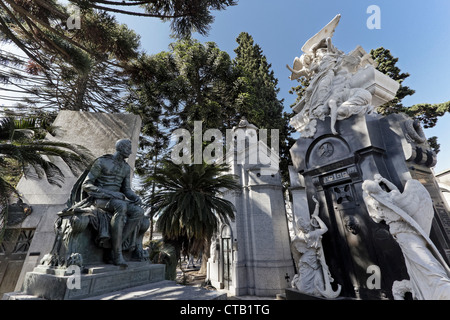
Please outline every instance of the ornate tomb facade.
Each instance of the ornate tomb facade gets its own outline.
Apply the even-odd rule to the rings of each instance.
[[[337,49],[332,43],[331,39],[340,19],[338,14],[334,19],[302,47],[302,56],[294,60],[291,79],[306,77],[311,81],[303,97],[293,109],[296,114],[290,121],[301,135],[291,150],[293,166],[290,171],[291,179],[295,184],[292,194],[293,200],[294,216],[310,220],[314,209],[318,207],[320,218],[328,229],[322,236],[323,251],[330,275],[334,281],[332,285],[333,291],[340,287],[340,297],[363,299],[393,299],[392,287],[394,282],[409,278],[401,249],[389,232],[388,225],[373,222],[364,203],[362,185],[364,180],[372,180],[377,174],[385,177],[401,191],[408,180],[418,179],[431,195],[435,212],[430,233],[430,237],[435,243],[442,256],[448,259],[449,248],[448,212],[443,204],[443,199],[430,168],[436,164],[436,157],[427,142],[419,123],[402,114],[383,116],[376,113],[376,108],[394,98],[400,84],[375,69],[376,65],[367,53],[359,46],[348,54]],[[305,187],[308,210],[299,212],[304,206],[305,199],[301,187]],[[303,205],[296,206],[296,200]]]

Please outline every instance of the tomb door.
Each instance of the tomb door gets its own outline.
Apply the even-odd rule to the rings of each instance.
[[[344,295],[362,299],[378,299],[391,298],[391,290],[393,281],[402,279],[401,274],[403,262],[401,253],[396,242],[389,233],[386,225],[375,223],[370,217],[365,206],[362,193],[362,179],[356,166],[350,166],[345,169],[327,173],[314,179],[319,195],[322,191],[325,204],[321,207],[321,215],[329,230],[323,237],[324,252],[332,275],[343,287]],[[375,276],[371,270],[380,270]]]
[[[222,231],[222,236],[221,234],[222,242],[222,277],[223,281],[224,289],[228,290],[232,284],[232,247],[231,234],[231,230],[229,226],[225,226]]]
[[[324,188],[327,205],[329,218],[334,230],[329,234],[331,238],[327,241],[337,244],[340,257],[334,257],[340,260],[340,265],[345,266],[345,270],[335,270],[340,276],[349,294],[352,290],[355,297],[361,298],[361,290],[364,290],[367,277],[366,271],[368,266],[375,264],[371,255],[372,247],[370,240],[369,231],[366,226],[365,212],[358,201],[354,185],[350,182],[345,182]],[[347,278],[344,274],[347,273]]]

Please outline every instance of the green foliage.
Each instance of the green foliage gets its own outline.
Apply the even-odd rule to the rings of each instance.
[[[420,120],[424,127],[425,128],[431,128],[435,126],[438,120],[438,118],[443,116],[446,112],[450,112],[450,101],[444,103],[432,104],[425,103],[421,104],[417,104],[405,109],[405,113],[416,119]]]
[[[217,230],[218,222],[228,223],[230,219],[234,219],[234,208],[232,204],[219,196],[226,190],[237,190],[239,187],[233,175],[227,174],[229,168],[225,165],[194,164],[190,165],[183,164],[177,165],[170,161],[165,161],[163,167],[150,179],[155,181],[159,190],[148,198],[144,198],[144,201],[148,201],[158,213],[157,227],[167,239],[176,239],[183,236],[190,238],[210,238]]]
[[[437,155],[440,151],[440,145],[437,141],[437,137],[435,136],[428,138],[428,142],[430,146],[432,149]]]
[[[166,160],[161,169],[147,179],[155,182],[158,190],[154,193],[142,198],[144,202],[153,207],[157,215],[157,228],[161,231],[165,242],[171,242],[179,252],[183,248],[189,248],[189,252],[198,255],[202,252],[208,253],[208,244],[213,234],[217,233],[219,221],[227,224],[230,219],[234,219],[234,207],[232,203],[220,197],[222,193],[228,190],[238,190],[239,186],[233,175],[227,174],[229,168],[225,165],[210,165],[206,164],[198,165],[178,165]]]
[[[393,57],[389,50],[388,50],[382,47],[371,51],[372,58],[378,63],[377,69],[400,83],[400,87],[395,98],[391,101],[378,108],[379,113],[384,114],[404,112],[411,117],[420,121],[425,128],[431,128],[435,126],[439,118],[447,112],[450,112],[450,101],[436,104],[422,103],[407,107],[403,106],[401,102],[404,97],[409,96],[415,93],[415,91],[402,84],[405,79],[409,77],[409,73],[401,73],[400,69],[396,66],[398,59]],[[429,137],[428,142],[437,155],[440,150],[440,146],[437,141],[437,137]]]
[[[235,0],[147,0],[132,2],[134,1],[107,1],[75,0],[69,0],[84,10],[93,8],[105,11],[145,17],[150,17],[159,18],[165,21],[171,21],[171,28],[174,35],[178,37],[189,37],[193,32],[197,32],[202,35],[207,35],[214,18],[210,11],[215,10],[224,10],[229,6],[237,5]],[[137,10],[139,7],[144,9],[144,12]]]
[[[283,123],[282,116],[283,106],[282,101],[277,99],[277,95],[279,91],[277,87],[278,82],[271,67],[258,44],[255,44],[252,37],[247,33],[242,32],[237,39],[238,47],[235,49],[236,57],[234,61],[239,73],[239,83],[241,87],[237,94],[236,108],[238,112],[239,117],[245,116],[252,123],[261,128],[283,128]]]
[[[408,73],[402,73],[400,69],[396,65],[399,59],[393,57],[390,51],[382,47],[376,49],[371,51],[370,53],[374,61],[378,63],[377,70],[387,75],[394,80],[398,82],[400,86],[395,98],[382,106],[378,107],[377,111],[381,114],[388,114],[393,113],[404,112],[405,108],[401,102],[404,97],[413,95],[416,92],[407,86],[402,85],[404,81],[410,76]]]
[[[29,130],[35,125],[35,121],[30,119],[21,119],[15,120],[11,118],[4,118],[0,120],[0,201],[2,205],[8,203],[9,195],[16,193],[15,188],[15,184],[22,173],[29,177],[45,178],[50,184],[61,186],[64,176],[60,168],[50,161],[54,157],[60,157],[63,161],[75,175],[92,161],[92,157],[88,151],[80,146],[66,143],[35,139],[34,135],[24,135],[17,139],[15,133],[19,130]],[[37,130],[42,128],[33,127]],[[18,128],[20,125],[22,129]],[[23,129],[25,127],[29,129]]]
[[[192,39],[180,40],[170,45],[170,52],[164,52],[151,56],[143,55],[136,60],[129,69],[133,85],[133,101],[128,110],[141,115],[143,122],[143,132],[144,136],[141,140],[141,147],[144,151],[145,161],[136,163],[140,173],[152,174],[155,170],[154,160],[162,158],[169,144],[171,132],[177,128],[185,128],[192,132],[194,121],[202,121],[203,131],[211,128],[218,129],[223,133],[237,125],[241,118],[245,117],[259,128],[279,130],[280,142],[281,169],[287,180],[289,157],[289,148],[293,141],[290,137],[292,130],[288,124],[289,115],[283,113],[283,102],[277,98],[278,82],[260,47],[254,43],[250,35],[243,33],[237,39],[236,59],[232,61],[228,54],[220,50],[214,42],[208,42],[204,44]],[[143,168],[151,160],[152,166]]]
[[[15,194],[20,200],[20,196],[16,190],[15,187],[22,174],[28,177],[33,177],[44,178],[51,184],[60,186],[64,179],[64,175],[60,168],[47,159],[58,157],[67,165],[74,175],[78,174],[80,170],[85,168],[91,162],[92,158],[88,150],[76,145],[65,143],[49,141],[40,139],[40,135],[48,125],[45,118],[38,119],[32,118],[21,118],[17,119],[9,118],[0,118],[0,244],[7,220],[7,211],[11,195]],[[26,133],[22,135],[16,133]]]
[[[173,109],[179,110],[180,121],[180,125],[189,129],[193,128],[193,121],[203,121],[204,128],[212,128],[223,129],[230,120],[232,112],[232,101],[230,98],[230,94],[234,80],[234,75],[229,55],[219,49],[215,43],[209,42],[202,44],[195,40],[182,40],[171,45],[171,49],[173,53],[173,58],[176,65],[176,79],[179,86],[178,93],[172,100],[178,105]]]
[[[291,108],[293,107],[301,100],[305,93],[305,91],[310,84],[309,80],[303,77],[300,78],[296,80],[300,83],[296,86],[291,88],[292,89],[288,92],[291,94],[295,94],[297,95],[296,100],[292,105],[291,103]]]
[[[58,5],[53,1],[15,1],[5,0],[0,2],[0,29],[5,35],[0,41],[13,43],[25,53],[27,57],[21,57],[11,53],[1,52],[3,58],[0,62],[3,67],[1,71],[3,82],[12,85],[14,89],[9,89],[5,92],[21,93],[21,97],[18,104],[9,107],[10,111],[20,115],[27,114],[35,110],[59,110],[64,109],[73,110],[122,112],[126,103],[122,99],[126,89],[126,79],[121,71],[130,59],[137,58],[140,41],[139,36],[125,25],[118,24],[115,17],[105,12],[86,8],[80,14],[81,24],[79,29],[67,30],[66,20],[72,12],[66,6]],[[5,98],[11,101],[17,101],[17,95]]]
[[[162,52],[152,56],[142,55],[132,63],[128,69],[131,80],[131,91],[129,111],[140,115],[143,121],[142,134],[140,141],[141,154],[136,164],[138,174],[153,175],[158,166],[159,161],[167,154],[171,135],[174,129],[182,127],[192,130],[194,121],[203,121],[204,130],[211,128],[226,129],[235,124],[232,93],[234,86],[234,77],[231,60],[228,54],[218,49],[216,45],[211,42],[204,45],[195,40],[180,40],[170,46],[171,52]],[[152,185],[145,184],[145,188],[153,189]]]
[[[48,141],[26,141],[22,140],[18,143],[8,143],[0,144],[0,155],[17,161],[25,176],[30,175],[30,176],[37,175],[38,179],[46,178],[49,183],[60,186],[63,181],[64,176],[60,168],[48,160],[43,156],[59,157],[65,162],[74,174],[78,174],[78,170],[88,165],[89,163],[87,155],[88,151],[80,147],[67,143]],[[34,169],[34,172],[30,171],[28,165]],[[81,163],[82,167],[80,168]]]
[[[167,243],[162,240],[151,240],[149,244],[150,252],[150,262],[157,264],[166,264],[165,275],[165,280],[176,280],[177,274],[177,267],[178,259],[175,247],[169,243]]]
[[[291,136],[295,131],[289,124],[289,119],[293,115],[283,112],[283,101],[276,98],[280,88],[277,88],[278,82],[271,67],[263,53],[259,45],[255,44],[253,39],[248,33],[242,32],[237,39],[238,47],[235,49],[236,57],[233,61],[237,69],[238,76],[235,103],[234,103],[237,113],[237,117],[246,117],[253,124],[259,128],[272,129],[278,129],[280,141],[280,168],[285,186],[289,182],[288,171],[288,167],[290,163],[290,154],[289,150],[295,141]]]
[[[82,44],[83,49],[88,52],[92,59],[97,61],[114,60],[125,62],[130,59],[136,58],[138,54],[138,50],[140,45],[140,36],[123,24],[119,24],[114,16],[102,11],[86,10],[82,12],[82,21],[81,28],[74,33],[73,38],[76,42]]]

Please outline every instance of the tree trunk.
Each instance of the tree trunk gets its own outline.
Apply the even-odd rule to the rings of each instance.
[[[153,205],[150,210],[150,242],[153,238],[153,232],[154,224],[153,220],[154,214]],[[153,176],[155,176],[156,172],[158,156],[157,154],[154,161]],[[156,186],[156,182],[154,181],[153,180],[152,187],[152,196],[154,195]],[[159,129],[159,126],[158,127]]]
[[[200,269],[198,272],[199,275],[206,275],[207,271],[207,264],[208,260],[210,257],[210,253],[211,239],[208,239],[205,244],[202,254],[202,264]]]
[[[87,74],[80,74],[76,82],[76,94],[74,100],[74,107],[73,105],[74,110],[78,111],[80,110],[84,110],[83,102],[87,90],[88,76]]]

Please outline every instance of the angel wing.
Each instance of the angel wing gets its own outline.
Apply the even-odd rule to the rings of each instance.
[[[312,51],[313,46],[315,45],[324,39],[328,38],[333,36],[335,30],[340,20],[341,16],[342,15],[338,14],[323,28],[316,34],[307,41],[303,46],[301,50],[306,53],[311,53]]]

